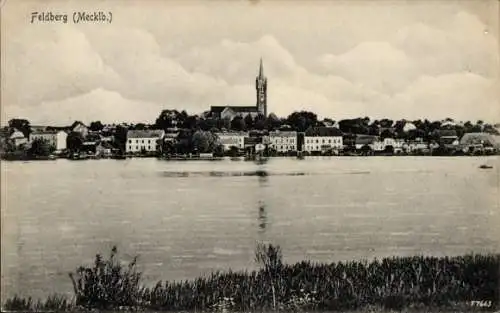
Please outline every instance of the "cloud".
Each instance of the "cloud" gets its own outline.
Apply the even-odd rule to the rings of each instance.
[[[180,4],[168,10],[159,5],[149,9],[151,14],[166,14],[162,20],[138,16],[138,8],[115,9],[116,23],[108,25],[20,25],[17,32],[10,31],[2,40],[6,41],[2,66],[3,85],[2,104],[2,119],[8,119],[20,114],[35,121],[58,122],[63,120],[106,117],[128,120],[144,117],[134,106],[157,110],[154,117],[163,109],[174,108],[196,113],[207,110],[210,105],[255,105],[255,78],[260,57],[264,60],[265,73],[268,78],[269,110],[283,116],[303,107],[334,119],[357,116],[417,117],[430,118],[445,116],[467,118],[500,118],[497,110],[498,104],[499,60],[496,39],[485,23],[472,14],[447,5],[435,6],[435,10],[424,18],[416,18],[411,8],[427,13],[429,6],[390,6],[394,19],[386,23],[387,7],[374,5],[367,9],[354,5],[312,6],[311,11],[306,6],[293,6],[287,11],[277,5],[248,7],[248,15],[242,16],[243,7],[232,5],[223,13],[208,6],[185,6]],[[229,22],[239,19],[243,22],[228,29]],[[306,16],[305,11],[317,13],[315,20]],[[275,14],[287,14],[277,20]],[[362,26],[357,20],[363,18]]]
[[[395,46],[402,50],[413,59],[420,72],[427,75],[436,75],[466,71],[471,71],[483,76],[493,78],[498,77],[499,61],[499,53],[497,40],[492,33],[488,31],[488,27],[475,16],[465,12],[457,12],[449,23],[441,27],[427,25],[419,22],[400,29],[391,40]]]
[[[387,42],[363,42],[347,52],[338,56],[330,54],[323,55],[319,59],[318,70],[323,73],[334,74],[345,78],[356,83],[381,92],[392,93],[401,89],[412,79],[416,78],[417,73],[412,60],[402,51],[395,48]]]
[[[442,118],[451,117],[463,120],[500,117],[500,107],[498,101],[498,83],[487,79],[479,75],[467,72],[446,74],[435,77],[431,76],[422,76],[414,83],[409,86],[401,93],[394,97],[393,105],[406,108],[407,115],[415,118],[425,116],[427,112],[432,112],[434,116]]]
[[[105,64],[99,55],[93,49],[84,34],[72,27],[53,27],[49,26],[40,28],[23,29],[9,40],[9,44],[3,46],[5,50],[6,59],[3,65],[2,75],[5,79],[3,87],[4,94],[2,101],[7,105],[19,105],[24,106],[37,105],[44,101],[53,101],[62,99],[87,92],[100,86],[103,81],[116,81],[120,79],[115,72]]]
[[[98,88],[84,94],[62,100],[54,101],[45,101],[36,106],[10,106],[5,108],[7,115],[13,116],[26,117],[33,121],[33,124],[53,124],[57,115],[57,125],[70,125],[73,121],[78,120],[88,123],[99,120],[105,123],[117,123],[122,122],[135,123],[142,122],[149,123],[154,121],[162,108],[160,104],[156,103],[128,99],[116,92]]]

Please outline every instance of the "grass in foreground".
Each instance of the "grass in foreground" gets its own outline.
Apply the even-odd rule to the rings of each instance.
[[[439,311],[449,309],[464,311],[483,309],[493,309],[498,307],[500,291],[500,255],[469,255],[454,257],[394,257],[370,262],[358,261],[323,264],[304,262],[293,264],[283,264],[280,246],[258,244],[256,252],[256,261],[262,265],[261,270],[249,272],[218,272],[193,280],[178,282],[158,282],[153,288],[140,285],[141,274],[136,269],[136,259],[124,266],[117,258],[117,249],[113,248],[108,259],[104,260],[101,255],[97,255],[93,266],[82,266],[70,275],[74,289],[74,299],[69,300],[61,296],[52,296],[43,301],[13,297],[5,302],[3,309],[13,311],[70,311],[96,309],[100,310],[135,309],[157,311],[258,311],[266,310],[293,311],[307,310],[376,312],[391,310],[402,310],[406,311],[425,310]]]

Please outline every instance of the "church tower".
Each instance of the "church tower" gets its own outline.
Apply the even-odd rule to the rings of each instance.
[[[267,117],[267,79],[264,75],[263,65],[262,58],[260,60],[260,64],[259,73],[256,79],[256,83],[257,105],[257,110],[266,117]]]

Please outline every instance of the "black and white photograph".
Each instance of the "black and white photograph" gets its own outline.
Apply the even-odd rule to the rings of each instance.
[[[282,313],[497,312],[500,308],[500,1],[496,0],[127,0],[1,0],[1,73],[0,104],[1,312],[167,312]]]

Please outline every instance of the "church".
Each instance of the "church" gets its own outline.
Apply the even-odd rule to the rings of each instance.
[[[260,62],[259,72],[255,82],[256,90],[257,101],[255,106],[232,106],[228,105],[224,106],[211,106],[210,111],[210,116],[222,119],[227,118],[232,119],[237,116],[245,117],[250,114],[254,119],[257,115],[261,114],[267,117],[267,79],[264,75],[263,63],[261,57]]]

